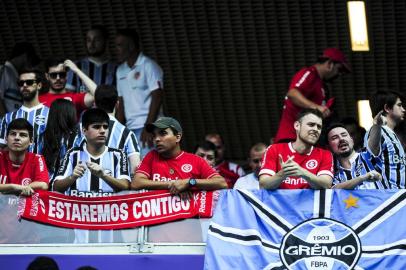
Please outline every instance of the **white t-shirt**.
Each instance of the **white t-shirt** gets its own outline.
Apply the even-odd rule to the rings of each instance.
[[[126,119],[126,125],[130,130],[141,128],[143,127],[147,118],[149,111],[152,98],[151,94],[154,90],[163,89],[163,72],[157,63],[142,53],[140,53],[133,67],[128,66],[127,62],[122,63],[118,68],[116,74],[118,95],[123,98],[124,106],[124,111]]]
[[[233,188],[236,189],[252,189],[259,190],[259,180],[257,176],[253,173],[251,173],[249,174],[239,178],[236,182]]]

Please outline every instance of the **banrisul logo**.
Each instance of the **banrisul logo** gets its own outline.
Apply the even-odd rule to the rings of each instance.
[[[294,228],[284,236],[280,251],[280,256],[283,263],[287,268],[292,270],[301,269],[308,269],[310,270],[319,269],[333,270],[338,269],[353,269],[361,255],[361,247],[359,238],[351,228],[341,223],[334,220],[323,218],[317,218],[303,222]]]

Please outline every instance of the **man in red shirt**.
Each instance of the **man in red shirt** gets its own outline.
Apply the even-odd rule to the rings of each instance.
[[[51,59],[46,60],[46,77],[49,82],[49,92],[40,94],[39,99],[45,106],[50,107],[53,101],[57,99],[65,99],[69,100],[74,103],[78,114],[78,116],[86,109],[92,107],[94,102],[94,95],[97,85],[85,74],[70,60],[64,61],[60,59]],[[88,88],[88,92],[84,93],[78,93],[70,92],[66,89],[67,77],[67,67],[78,76],[86,86]]]
[[[29,196],[36,190],[47,190],[49,181],[48,176],[48,172],[45,161],[42,156],[27,151],[27,150],[33,139],[33,128],[27,120],[22,118],[19,118],[12,121],[9,125],[7,131],[7,141],[8,151],[4,151],[0,152],[0,192],[19,194]]]
[[[299,115],[297,119],[294,123],[294,127],[297,137],[294,142],[275,144],[271,145],[267,150],[263,158],[263,164],[259,173],[260,187],[267,189],[304,189],[308,188],[317,189],[326,189],[331,187],[334,171],[332,154],[328,151],[314,146],[319,139],[322,127],[322,114],[319,110],[313,109],[305,109]]]
[[[227,183],[228,187],[232,189],[237,179],[245,175],[245,171],[237,164],[231,161],[225,160],[225,150],[226,150],[225,146],[224,141],[221,135],[216,133],[210,133],[205,136],[205,140],[212,142],[216,147],[216,158],[215,163],[216,161],[215,167],[216,171],[222,176],[224,177]]]
[[[179,194],[184,196],[185,191],[196,190],[213,190],[227,188],[225,180],[214,169],[209,166],[205,160],[200,157],[193,154],[182,151],[180,147],[180,143],[182,136],[182,129],[178,121],[170,117],[162,117],[153,123],[146,126],[146,130],[153,134],[153,140],[155,149],[149,152],[144,158],[135,173],[135,176],[131,184],[131,189],[165,190],[169,190],[171,194],[175,195]]]
[[[327,104],[331,102],[326,102],[326,90],[325,83],[330,82],[337,78],[340,74],[350,72],[350,67],[343,53],[338,48],[326,48],[317,63],[309,67],[305,67],[295,74],[290,84],[289,89],[285,98],[282,114],[278,130],[274,139],[274,143],[293,141],[296,139],[296,135],[293,125],[299,112],[303,109],[308,108],[318,109],[322,113],[324,118],[328,117],[331,113],[329,107],[333,104]]]

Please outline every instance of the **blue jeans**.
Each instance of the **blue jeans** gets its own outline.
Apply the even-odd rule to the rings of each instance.
[[[147,145],[143,146],[141,140],[141,135],[143,128],[139,128],[137,129],[133,129],[132,131],[134,132],[138,142],[138,144],[140,151],[140,158],[143,159],[144,157],[152,148],[149,148]]]

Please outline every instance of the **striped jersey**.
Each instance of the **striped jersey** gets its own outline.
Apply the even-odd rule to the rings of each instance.
[[[393,130],[386,126],[381,127],[381,137],[380,150],[378,156],[378,161],[375,167],[378,172],[382,174],[383,179],[382,183],[385,189],[401,189],[405,188],[406,168],[405,169],[406,161],[405,152],[401,143],[399,139]],[[364,142],[366,147],[368,147],[368,141],[370,130],[366,133]],[[371,150],[368,148],[369,152]]]
[[[109,85],[116,85],[116,78],[115,73],[117,65],[113,62],[110,61],[100,64],[93,61],[89,57],[79,60],[76,64],[79,69],[87,75],[98,85],[106,84]],[[87,92],[87,88],[77,75],[70,71],[69,70],[67,80],[67,88],[74,90],[77,92]]]
[[[81,163],[86,165],[86,162],[92,162],[102,166],[105,172],[106,173],[117,179],[125,179],[130,182],[129,166],[126,155],[121,150],[108,147],[106,147],[103,153],[96,157],[92,156],[87,150],[85,142],[81,146],[72,148],[67,152],[61,163],[55,178],[54,181],[59,181],[71,175],[72,175],[74,169],[77,164]],[[102,179],[92,175],[88,169],[87,169],[83,176],[76,181],[65,193],[67,195],[84,197],[107,196],[114,192],[111,186]]]
[[[108,137],[105,144],[109,147],[119,149],[123,151],[129,157],[139,152],[138,142],[134,133],[129,129],[125,126],[120,123],[114,116],[109,115],[110,120],[109,123],[109,132]],[[81,132],[75,140],[74,146],[80,146],[85,140],[85,136]],[[82,126],[80,126],[80,130],[82,130]]]
[[[334,177],[333,181],[333,185],[339,184],[357,177],[364,175],[373,170],[376,170],[375,166],[377,163],[377,159],[372,156],[365,148],[360,152],[355,154],[350,160],[351,165],[351,169],[344,168],[338,163],[336,168]],[[372,182],[365,181],[360,184],[353,189],[384,189],[384,184],[380,181]]]
[[[16,111],[8,113],[4,116],[1,122],[0,127],[0,144],[6,144],[6,140],[7,128],[10,122],[18,118],[23,118],[27,120],[33,127],[33,145],[32,143],[27,151],[39,154],[43,153],[40,141],[41,141],[45,130],[48,118],[49,108],[42,104],[37,105],[37,106],[30,108],[22,106]]]

